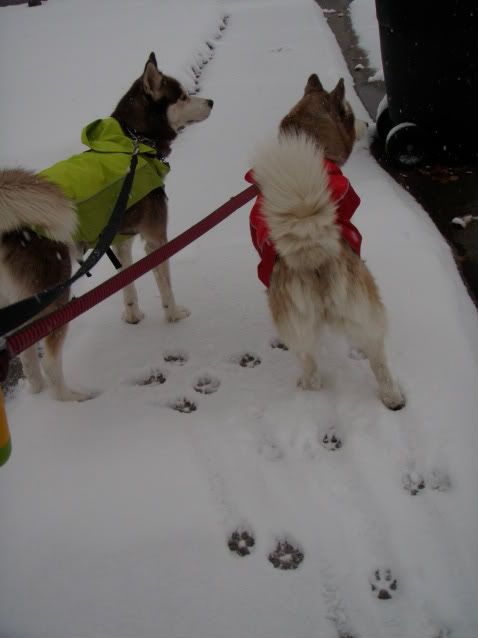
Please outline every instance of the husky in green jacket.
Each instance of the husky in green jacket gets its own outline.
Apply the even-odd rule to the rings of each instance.
[[[126,174],[129,168],[135,140],[139,142],[138,164],[127,208],[113,244],[123,268],[132,264],[131,247],[135,235],[141,234],[148,254],[167,242],[167,199],[164,189],[164,180],[170,168],[165,160],[178,133],[187,125],[205,120],[210,114],[213,104],[212,100],[190,96],[177,80],[162,73],[158,68],[155,55],[151,52],[142,74],[121,99],[110,117],[92,122],[83,129],[82,141],[89,149],[38,173],[17,169],[0,170],[0,305],[8,305],[68,279],[72,270],[72,260],[78,251],[94,245],[109,218]],[[69,389],[63,378],[61,353],[67,326],[46,337],[41,370],[35,346],[21,354],[24,371],[33,392],[40,392],[44,386],[44,373],[55,398],[61,400],[85,400],[93,396]],[[188,310],[176,304],[170,281],[169,267],[167,262],[153,270],[167,319],[175,322],[189,315]],[[123,289],[124,303],[123,321],[137,324],[144,316],[139,307],[135,288],[132,284]],[[66,294],[48,308],[48,313],[67,301],[70,293]]]

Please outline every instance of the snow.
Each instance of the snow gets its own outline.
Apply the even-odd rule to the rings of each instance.
[[[379,29],[376,15],[375,0],[353,0],[350,5],[350,14],[354,29],[359,39],[359,44],[367,53],[371,67],[376,69],[376,73],[371,80],[383,80],[383,72],[380,45]]]
[[[347,357],[348,345],[326,334],[319,349],[326,386],[318,393],[297,390],[298,366],[291,353],[278,347],[256,271],[257,258],[250,243],[247,206],[171,260],[176,298],[192,310],[191,317],[175,325],[166,324],[151,274],[137,282],[145,318],[138,326],[122,324],[119,294],[72,322],[65,349],[65,375],[72,386],[101,391],[95,399],[81,404],[56,403],[46,394],[31,396],[23,382],[7,405],[13,444],[12,457],[0,471],[0,636],[8,638],[328,638],[445,638],[478,637],[476,536],[478,531],[477,479],[478,348],[476,312],[459,277],[450,250],[420,206],[374,163],[364,142],[359,145],[344,170],[363,200],[355,219],[364,239],[362,252],[379,285],[390,316],[389,359],[409,398],[405,410],[390,413],[379,401],[367,361]],[[349,100],[359,117],[366,117],[336,43],[318,6],[310,0],[162,0],[82,0],[50,0],[39,8],[0,8],[0,68],[2,80],[0,164],[39,168],[79,150],[79,132],[86,122],[110,113],[122,93],[139,74],[150,51],[155,49],[160,67],[194,88],[192,66],[211,52],[205,41],[214,42],[214,55],[200,76],[201,95],[216,101],[210,119],[185,131],[174,145],[168,182],[171,238],[247,186],[243,179],[255,145],[270,132],[301,94],[308,74],[316,71],[327,88],[345,76]],[[290,542],[304,557],[297,570],[276,570],[267,558],[279,542]],[[377,568],[381,580],[389,568],[399,585],[391,600],[379,600],[371,589]],[[237,530],[255,537],[250,555],[241,557],[228,550],[228,537]],[[74,287],[76,295],[114,273],[107,260]],[[319,441],[334,434],[343,441],[339,450],[327,450]],[[181,414],[170,407],[184,399],[197,410]],[[426,486],[413,497],[403,486],[418,486],[423,478]],[[224,14],[231,16],[220,40],[216,40]],[[251,368],[239,365],[244,354],[252,354]],[[138,240],[135,257],[143,254]]]

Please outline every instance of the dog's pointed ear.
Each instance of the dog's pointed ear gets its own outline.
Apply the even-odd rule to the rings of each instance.
[[[345,90],[344,79],[342,78],[341,77],[336,86],[330,94],[331,96],[337,104],[343,104],[345,100]]]
[[[156,69],[158,68],[157,63],[156,57],[154,52],[151,52],[147,61],[147,63],[151,62],[156,68]]]
[[[158,99],[161,95],[161,85],[163,76],[158,69],[155,54],[151,53],[147,62],[146,63],[142,78],[143,87],[146,94],[150,95],[154,99]]]
[[[317,74],[313,73],[315,74],[310,75],[308,79],[307,83],[305,87],[305,93],[315,90],[323,91],[324,90],[320,80]]]

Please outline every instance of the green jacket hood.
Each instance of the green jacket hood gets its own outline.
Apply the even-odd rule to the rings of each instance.
[[[132,139],[126,135],[118,121],[112,117],[100,119],[94,121],[84,127],[81,134],[81,140],[84,145],[97,152],[116,153],[132,153],[134,149],[134,144]],[[156,149],[142,142],[139,145],[139,154],[156,154]]]
[[[99,236],[109,219],[125,177],[129,170],[134,143],[123,131],[118,121],[111,117],[92,122],[83,128],[81,137],[82,141],[89,149],[60,162],[38,173],[45,179],[55,184],[75,203],[78,216],[78,226],[73,240],[94,246]],[[169,170],[169,165],[156,157],[156,150],[147,144],[140,142],[137,167],[128,201],[127,208],[131,207],[153,191],[164,186],[164,180]],[[114,242],[120,241],[125,238],[118,235]],[[41,229],[35,229],[41,235]]]

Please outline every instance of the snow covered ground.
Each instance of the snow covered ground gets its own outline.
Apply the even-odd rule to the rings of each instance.
[[[361,47],[367,52],[369,58],[370,66],[376,69],[376,73],[374,79],[383,79],[383,67],[381,57],[379,30],[376,15],[375,0],[353,0],[350,5],[350,13],[354,28],[358,36]]]
[[[271,346],[275,336],[256,271],[257,259],[249,240],[247,207],[172,260],[173,283],[178,301],[191,309],[191,317],[175,326],[165,323],[151,274],[137,283],[146,320],[135,326],[122,324],[119,294],[73,322],[65,350],[65,373],[72,385],[102,392],[95,400],[80,404],[58,404],[44,394],[31,397],[22,383],[7,406],[13,437],[13,456],[0,471],[0,634],[1,638],[472,638],[477,638],[478,428],[478,320],[446,245],[422,209],[375,164],[364,143],[355,150],[345,170],[363,201],[355,219],[364,237],[363,254],[380,285],[390,316],[389,357],[409,399],[404,411],[391,413],[380,404],[367,362],[349,359],[346,344],[327,334],[318,350],[326,384],[319,394],[297,390],[298,366],[290,353]],[[200,94],[216,101],[210,120],[186,131],[174,146],[168,183],[171,237],[247,186],[243,180],[253,148],[300,96],[308,74],[316,71],[330,88],[341,75],[352,86],[339,50],[319,7],[311,0],[170,0],[50,0],[40,8],[13,7],[0,9],[0,76],[2,80],[0,166],[20,163],[37,169],[78,150],[82,125],[107,114],[140,71],[150,50],[155,50],[161,67],[194,88],[192,67],[211,53],[206,41],[215,44],[211,61],[201,70]],[[369,580],[386,578],[388,568],[397,584],[389,601],[376,599]],[[75,288],[78,293],[113,273],[107,261]],[[285,544],[295,570],[275,569],[274,549]],[[332,452],[320,443],[332,427],[342,439],[342,448]],[[239,531],[251,553],[242,557],[230,550]],[[183,414],[170,407],[184,396],[198,408]],[[164,384],[140,384],[159,371],[167,378]],[[357,115],[366,117],[356,95],[348,93]],[[218,31],[225,13],[230,16],[226,30]],[[212,393],[196,392],[198,381]],[[239,363],[249,353],[251,368]]]

